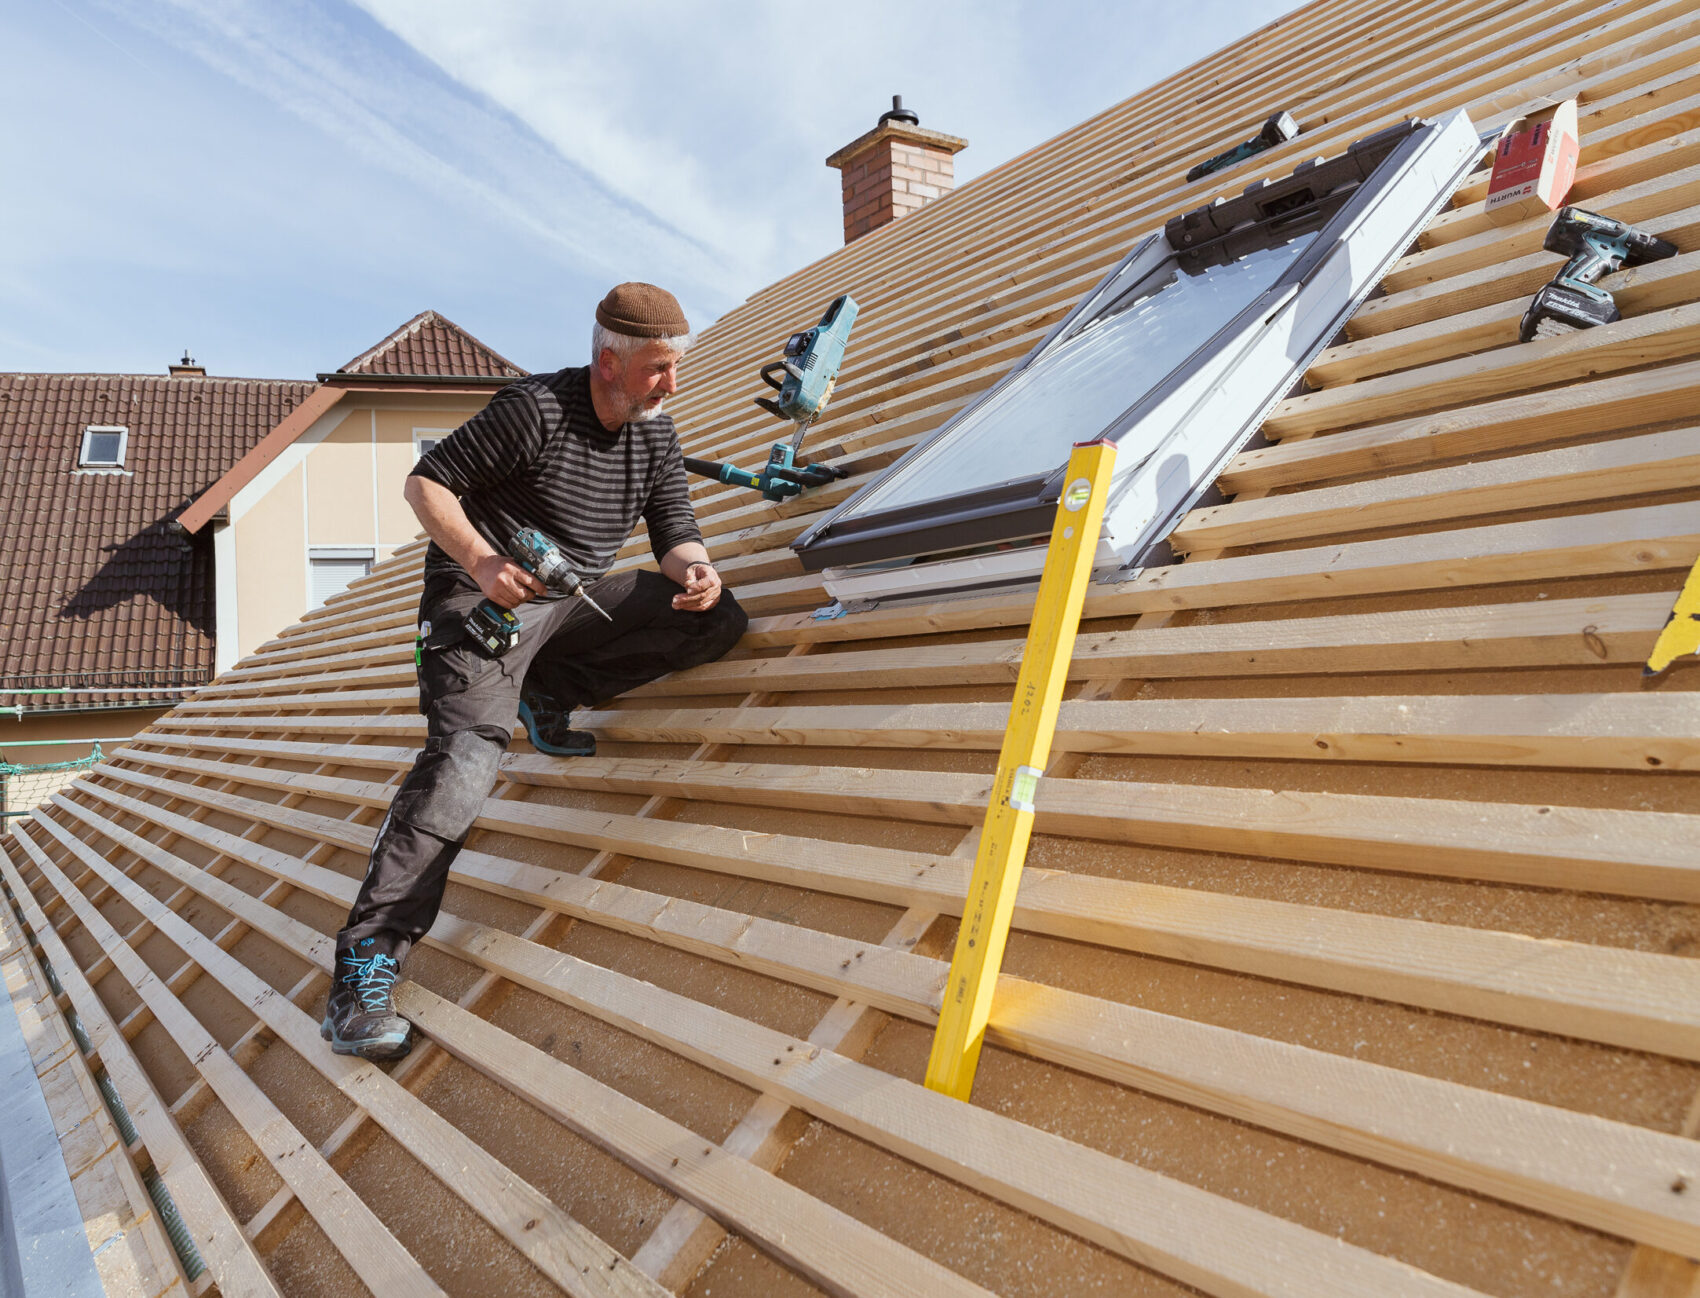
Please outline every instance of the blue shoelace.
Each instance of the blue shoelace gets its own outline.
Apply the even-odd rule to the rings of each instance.
[[[367,1012],[375,1012],[385,1009],[399,971],[399,963],[390,955],[379,953],[364,961],[344,958],[349,971],[343,975],[341,981],[353,987],[363,1010]]]

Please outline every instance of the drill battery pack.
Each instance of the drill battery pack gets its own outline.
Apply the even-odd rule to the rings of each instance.
[[[485,599],[467,615],[464,626],[467,637],[493,658],[500,658],[515,647],[519,641],[522,620],[511,610],[502,608]]]
[[[1519,336],[1522,341],[1561,336],[1576,331],[1621,320],[1621,313],[1609,295],[1600,290],[1590,293],[1563,283],[1551,282],[1541,288],[1533,298],[1520,323]]]

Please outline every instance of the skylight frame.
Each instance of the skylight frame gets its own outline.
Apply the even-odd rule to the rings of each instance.
[[[77,464],[78,470],[124,470],[127,456],[128,428],[122,425],[91,425],[85,427],[82,434]],[[96,436],[116,435],[118,439],[116,457],[110,460],[91,458],[92,444]]]
[[[1290,266],[1162,379],[1130,397],[1131,405],[1107,427],[1069,429],[1073,441],[1104,435],[1118,441],[1139,428],[1141,454],[1126,453],[1117,470],[1101,555],[1104,567],[1135,563],[1213,483],[1222,466],[1248,442],[1258,426],[1466,176],[1481,152],[1480,138],[1462,109],[1429,122],[1416,119],[1356,143],[1341,158],[1376,145],[1385,153],[1356,187],[1321,202],[1334,207]],[[1146,236],[996,384],[792,543],[807,570],[825,570],[829,592],[842,599],[893,586],[892,563],[923,570],[954,561],[911,562],[915,557],[1041,537],[1049,532],[1067,450],[1053,469],[1009,482],[863,514],[861,508],[942,440],[954,434],[1026,376],[1033,365],[1104,307],[1106,292],[1125,277],[1128,286],[1169,259],[1173,245],[1161,229]],[[1180,442],[1199,453],[1197,429],[1208,417],[1233,428],[1202,460],[1184,489],[1145,468]],[[1016,571],[1042,566],[1042,545],[1029,561],[979,555],[959,570],[967,581],[1008,582]],[[1248,187],[1248,197],[1294,184],[1316,164],[1304,164],[1287,178]],[[1210,223],[1211,206],[1169,224],[1179,238],[1181,221]],[[942,585],[917,579],[896,577],[896,584]],[[888,575],[868,571],[858,565],[883,565]]]

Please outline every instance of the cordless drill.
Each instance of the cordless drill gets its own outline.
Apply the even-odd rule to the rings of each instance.
[[[1614,219],[1570,206],[1560,210],[1545,238],[1543,248],[1570,258],[1555,278],[1537,292],[1521,320],[1519,335],[1523,343],[1539,337],[1553,337],[1621,319],[1612,295],[1594,281],[1621,268],[1672,257],[1678,251],[1674,244]]]
[[[553,592],[582,599],[602,617],[611,622],[612,618],[593,599],[558,547],[536,528],[525,528],[515,535],[509,547],[511,557]],[[522,621],[513,610],[505,608],[486,598],[469,613],[464,624],[468,636],[492,657],[502,657],[518,643]]]

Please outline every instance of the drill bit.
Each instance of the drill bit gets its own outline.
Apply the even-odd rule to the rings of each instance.
[[[574,594],[583,600],[608,622],[613,623],[612,617],[604,610],[596,602],[588,593],[581,582]]]

